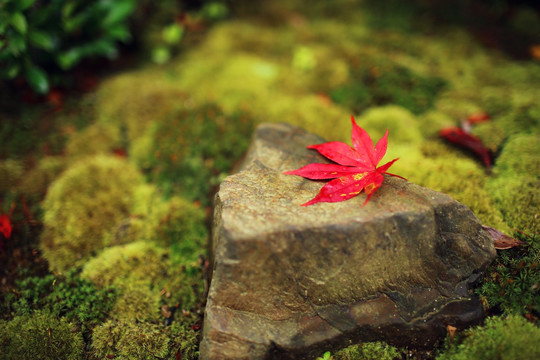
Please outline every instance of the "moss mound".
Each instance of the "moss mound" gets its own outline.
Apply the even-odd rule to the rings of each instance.
[[[68,169],[56,180],[52,183],[43,204],[45,229],[41,239],[41,248],[52,269],[59,271],[65,271],[74,266],[82,264],[85,260],[107,245],[107,237],[118,222],[129,214],[132,203],[132,195],[134,190],[142,181],[142,177],[134,167],[125,161],[115,157],[105,156],[97,156],[76,163]]]
[[[494,360],[498,359],[505,360],[527,360],[540,358],[540,348],[537,346],[540,342],[540,329],[527,321],[522,316],[509,316],[505,318],[489,318],[484,326],[471,329],[465,332],[465,337],[461,344],[450,346],[447,352],[437,357],[437,360],[459,360],[463,359]]]
[[[157,247],[150,242],[140,241],[125,245],[121,245],[107,248],[94,258],[86,262],[80,277],[90,280],[99,287],[104,287],[112,285],[121,286],[132,281],[146,281],[151,283],[158,280],[166,272],[165,253],[163,249]]]
[[[22,359],[69,360],[78,360],[82,358],[84,347],[83,339],[81,334],[75,330],[73,324],[69,323],[65,318],[58,318],[45,312],[37,311],[28,316],[17,316],[8,322],[4,321],[0,321],[0,351],[3,359],[10,360]]]

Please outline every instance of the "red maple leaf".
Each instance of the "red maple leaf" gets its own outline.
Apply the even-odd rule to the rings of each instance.
[[[391,161],[379,167],[376,166],[386,154],[388,130],[374,147],[372,140],[365,130],[358,126],[353,116],[351,116],[352,126],[352,141],[353,147],[341,142],[329,142],[317,145],[308,146],[309,149],[314,149],[324,156],[338,164],[322,164],[316,163],[307,165],[297,170],[284,172],[283,174],[296,175],[315,180],[326,179],[334,179],[324,185],[316,197],[301,206],[308,206],[320,202],[338,202],[350,199],[364,190],[367,195],[364,205],[368,202],[375,191],[383,184],[384,174],[403,178],[397,175],[385,172],[398,158]]]

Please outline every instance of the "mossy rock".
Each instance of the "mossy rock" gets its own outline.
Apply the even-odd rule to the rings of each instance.
[[[79,161],[63,172],[59,178],[52,183],[43,204],[45,229],[40,242],[42,250],[52,269],[59,271],[65,271],[73,266],[82,264],[89,257],[95,254],[107,245],[107,238],[119,221],[129,215],[132,202],[132,195],[135,187],[142,183],[142,176],[134,167],[124,160],[111,156],[97,156]]]
[[[136,281],[145,281],[151,285],[166,274],[167,264],[164,250],[147,241],[139,241],[130,244],[114,246],[105,249],[97,256],[87,261],[84,265],[81,277],[90,280],[99,287],[104,287],[112,285],[116,285],[122,289],[131,282]]]
[[[468,359],[489,360],[528,360],[540,358],[540,349],[538,345],[540,342],[540,329],[521,316],[511,315],[507,317],[494,317],[487,319],[485,325],[468,330],[465,332],[463,341],[459,344],[451,345],[447,351],[437,357],[437,360],[464,360]]]
[[[82,358],[84,351],[84,345],[83,338],[80,332],[76,331],[75,327],[64,318],[58,318],[45,312],[37,311],[29,316],[18,316],[9,321],[0,321],[0,354],[2,354],[2,358],[7,360],[26,359],[61,360],[77,360]]]

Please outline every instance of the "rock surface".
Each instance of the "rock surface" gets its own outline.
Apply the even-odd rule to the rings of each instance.
[[[200,359],[311,359],[325,351],[345,346],[353,342],[383,340],[398,346],[428,347],[446,335],[446,324],[461,328],[479,321],[483,317],[482,305],[470,292],[470,285],[495,256],[492,242],[470,209],[445,195],[400,179],[388,177],[364,208],[365,194],[341,203],[321,203],[306,207],[299,206],[316,195],[323,183],[281,173],[314,162],[326,162],[321,156],[305,146],[324,142],[322,138],[285,124],[263,124],[258,128],[240,171],[224,180],[216,197],[212,242],[214,270],[207,303]]]

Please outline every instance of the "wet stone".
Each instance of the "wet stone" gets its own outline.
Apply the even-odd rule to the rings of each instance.
[[[388,176],[366,206],[364,194],[340,203],[321,203],[306,207],[299,206],[315,196],[324,183],[281,173],[315,162],[325,162],[324,158],[305,146],[325,142],[322,138],[286,124],[262,124],[256,131],[249,150],[239,172],[223,180],[215,200],[212,246],[214,269],[207,302],[200,359],[312,359],[324,351],[337,349],[355,342],[381,340],[397,346],[428,348],[445,336],[447,325],[462,328],[479,322],[484,315],[481,304],[471,291],[471,285],[496,256],[492,241],[470,209],[446,195]]]

